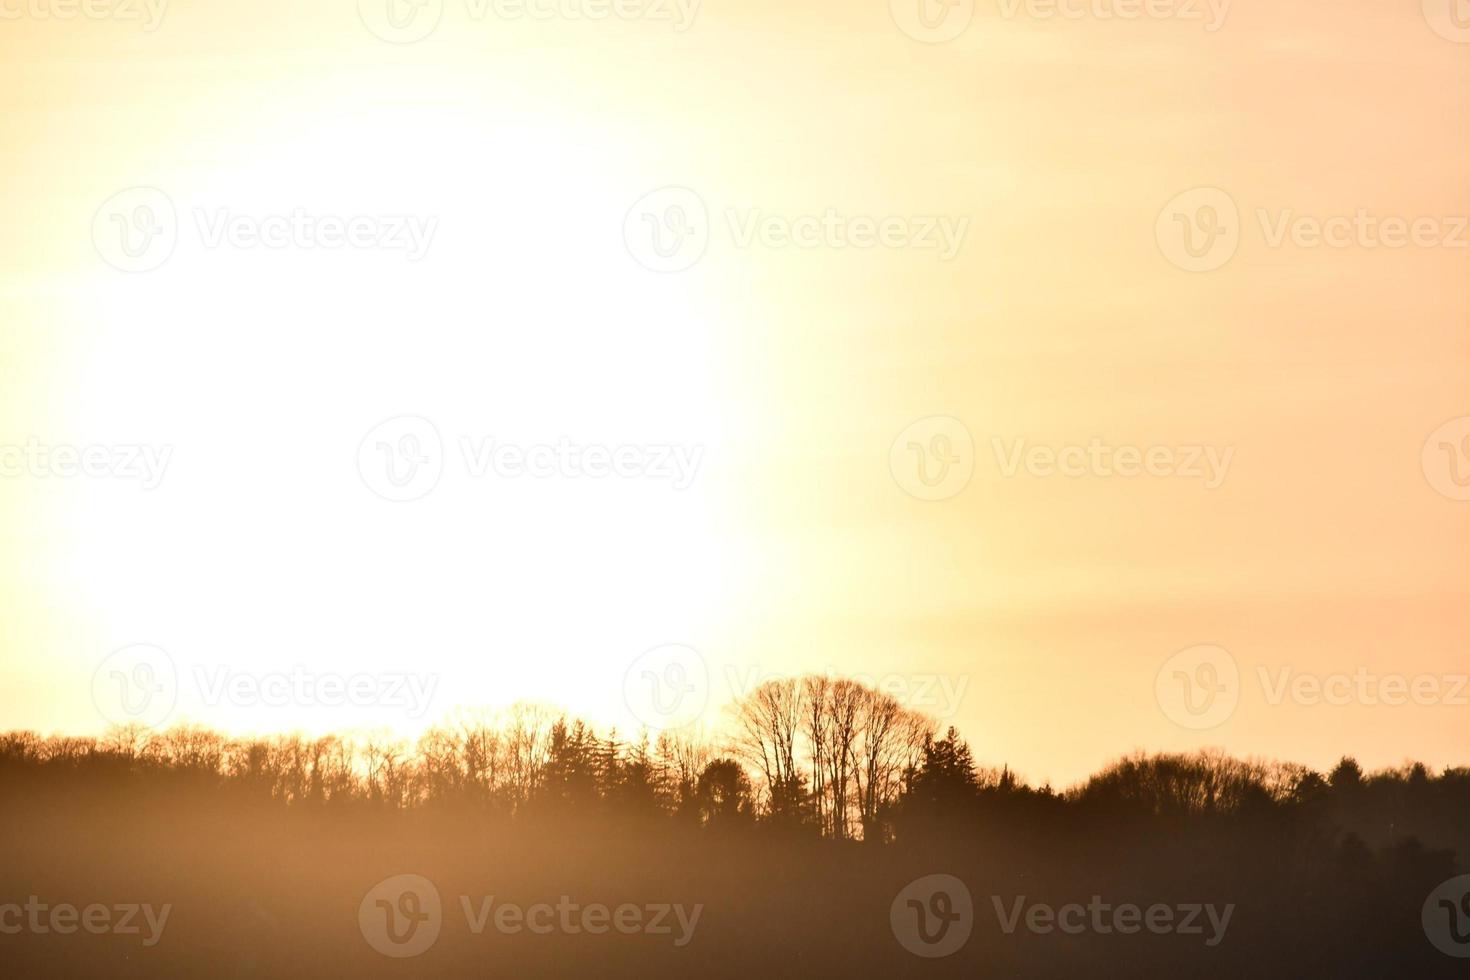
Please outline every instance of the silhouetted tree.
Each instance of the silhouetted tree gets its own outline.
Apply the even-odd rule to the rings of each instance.
[[[754,813],[750,781],[737,761],[726,758],[710,762],[700,775],[697,787],[697,796],[701,821],[706,826],[726,829],[747,826],[753,821]]]

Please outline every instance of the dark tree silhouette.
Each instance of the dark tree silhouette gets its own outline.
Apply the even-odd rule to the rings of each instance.
[[[1427,943],[1420,909],[1433,889],[1470,868],[1470,769],[1435,772],[1417,763],[1369,774],[1347,757],[1325,775],[1300,765],[1234,759],[1217,751],[1125,756],[1067,791],[1031,787],[1011,769],[979,766],[966,740],[861,685],[800,678],[764,685],[738,704],[727,741],[681,731],[626,739],[536,706],[457,714],[410,743],[381,732],[319,737],[230,738],[197,726],[114,729],[99,739],[0,735],[0,875],[10,894],[162,899],[180,905],[180,938],[121,966],[103,946],[0,934],[7,975],[202,975],[227,960],[256,975],[388,970],[343,932],[367,887],[405,871],[431,876],[451,912],[461,896],[588,894],[706,904],[699,944],[677,955],[639,944],[497,944],[496,963],[512,975],[590,973],[640,976],[679,969],[704,975],[907,976],[919,965],[888,930],[889,906],[905,884],[939,872],[964,879],[974,898],[975,935],[959,954],[930,965],[938,976],[1453,977],[1461,965]],[[1236,908],[1227,941],[1208,949],[1177,936],[999,931],[988,910],[1022,896],[1027,902],[1218,903]],[[472,975],[482,971],[486,950],[466,928],[446,928],[426,972]]]
[[[722,828],[733,828],[751,825],[754,815],[750,782],[743,769],[735,760],[726,758],[712,761],[700,775],[697,790],[701,820],[707,826]]]

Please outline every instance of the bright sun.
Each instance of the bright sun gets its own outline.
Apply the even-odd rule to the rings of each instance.
[[[178,715],[233,730],[326,729],[377,723],[413,730],[451,707],[540,697],[601,721],[631,723],[618,695],[627,666],[642,650],[668,643],[703,643],[719,630],[727,564],[725,504],[717,491],[723,439],[717,342],[721,314],[692,277],[670,279],[637,268],[618,234],[622,213],[644,188],[618,171],[625,151],[571,122],[457,108],[440,111],[303,111],[231,146],[254,146],[248,156],[213,158],[208,144],[178,166],[166,190],[177,217],[177,248],[164,266],[145,275],[120,276],[98,262],[71,423],[78,441],[172,446],[166,479],[152,492],[101,481],[70,488],[57,524],[69,538],[67,578],[97,644],[110,648],[149,642],[169,652],[180,674]],[[315,672],[432,674],[438,689],[423,718],[382,703],[331,710],[235,704],[210,686],[235,672],[288,674],[303,664]],[[378,425],[410,415],[437,430],[439,481],[420,500],[391,503],[359,468],[359,445]],[[537,452],[560,446],[622,462],[570,480],[484,471],[490,447]],[[296,228],[325,219],[376,221],[377,247],[324,247],[305,242]],[[417,228],[423,255],[381,244],[397,227]],[[291,236],[286,247],[251,241],[261,227]]]

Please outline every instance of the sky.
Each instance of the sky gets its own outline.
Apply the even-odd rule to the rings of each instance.
[[[1243,4],[1086,2],[673,3],[263,3],[0,0],[0,85],[6,93],[0,299],[0,727],[97,734],[115,720],[198,721],[232,731],[418,729],[457,707],[543,700],[622,730],[690,722],[717,733],[723,704],[762,679],[812,671],[867,679],[963,731],[980,761],[1066,786],[1127,751],[1207,748],[1326,766],[1348,753],[1371,766],[1470,763],[1470,579],[1470,226],[1470,33],[1448,2]]]

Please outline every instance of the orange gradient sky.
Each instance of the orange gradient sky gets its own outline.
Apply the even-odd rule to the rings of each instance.
[[[1185,17],[1121,19],[1110,3],[1068,6],[1076,18],[982,0],[958,37],[929,44],[904,32],[903,2],[628,4],[638,16],[519,18],[445,0],[437,29],[414,43],[388,44],[368,29],[374,3],[169,2],[151,31],[123,17],[61,19],[41,0],[0,2],[0,85],[7,92],[0,196],[0,446],[172,447],[160,484],[23,471],[0,476],[0,727],[98,733],[93,675],[111,651],[141,643],[165,649],[181,673],[434,676],[432,711],[211,702],[189,681],[173,715],[239,731],[421,725],[456,705],[545,700],[627,731],[626,673],[646,649],[684,643],[703,657],[710,725],[742,679],[817,669],[874,677],[905,693],[957,692],[926,707],[963,729],[981,760],[1066,785],[1124,751],[1208,746],[1325,766],[1347,752],[1372,765],[1470,762],[1470,705],[1448,693],[1470,668],[1470,504],[1421,458],[1432,432],[1470,414],[1470,233],[1454,219],[1470,214],[1470,46],[1436,32],[1435,3],[1231,3],[1217,31]],[[468,474],[462,447],[482,441],[698,448],[697,480],[499,477]],[[390,248],[210,245],[211,221],[293,214],[434,219],[421,258]],[[1006,473],[1017,439],[1025,446],[1206,447],[1232,454],[1217,486],[1190,476]],[[430,420],[444,440],[444,477],[422,500],[385,502],[359,473],[358,446],[375,425],[405,415]],[[1205,643],[1228,649],[1242,676],[1234,712],[1207,731],[1179,724],[1160,705],[1154,682],[1173,653]],[[93,224],[116,193],[160,188],[177,210],[177,248],[157,269],[128,273],[112,266]],[[689,269],[651,272],[624,228],[644,195],[669,186],[696,194],[709,243]],[[890,452],[900,432],[938,415],[959,420],[973,440],[968,484],[944,500],[920,500]],[[847,221],[951,222],[956,249],[741,239],[747,220],[787,226],[830,211]],[[1165,206],[1193,188],[1218,188],[1238,210],[1234,255],[1209,272],[1182,269]],[[1439,679],[1439,704],[1315,703],[1266,690],[1282,673]],[[1276,230],[1356,214],[1432,223],[1434,243],[1392,248],[1356,230],[1341,248]]]

